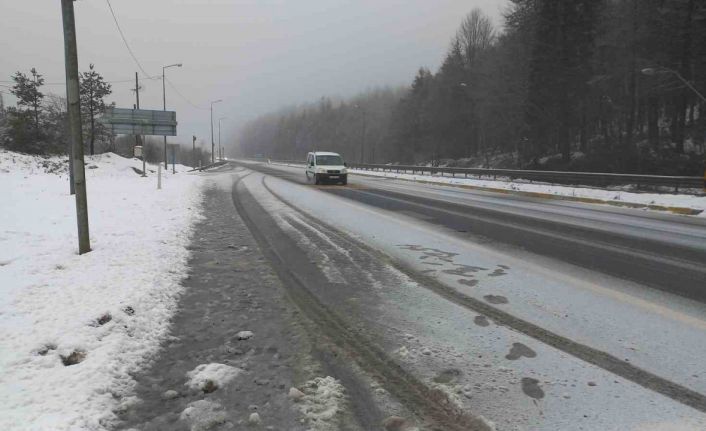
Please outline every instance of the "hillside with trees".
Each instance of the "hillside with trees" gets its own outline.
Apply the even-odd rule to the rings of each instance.
[[[421,163],[642,173],[699,175],[703,173],[706,120],[704,116],[706,87],[706,2],[691,0],[512,0],[500,28],[479,10],[472,10],[462,21],[437,72],[421,67],[408,88],[374,90],[342,102],[324,98],[317,102],[262,116],[246,125],[238,140],[242,156],[264,155],[272,158],[301,159],[311,149],[339,151],[350,161],[372,163]]]

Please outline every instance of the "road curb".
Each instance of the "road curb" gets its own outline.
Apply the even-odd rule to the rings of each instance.
[[[403,178],[391,177],[355,172],[353,175],[381,178],[393,178],[397,180],[413,182],[432,185],[440,185],[482,191],[512,195],[545,199],[570,201],[594,204],[599,204],[638,209],[646,209],[658,211],[669,212],[681,215],[690,215],[692,216],[701,214],[704,210],[682,207],[667,206],[626,202],[583,197],[568,196],[545,193],[503,189],[462,184],[442,183],[424,180]]]

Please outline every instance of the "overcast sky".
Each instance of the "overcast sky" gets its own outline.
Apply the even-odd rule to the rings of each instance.
[[[313,101],[323,96],[350,96],[377,86],[409,84],[420,65],[436,69],[442,60],[451,38],[465,14],[479,6],[500,26],[502,11],[508,6],[505,0],[110,0],[129,45],[148,74],[161,76],[162,66],[182,62],[184,67],[167,69],[167,75],[184,98],[167,85],[167,108],[177,111],[179,137],[170,139],[191,143],[191,134],[210,142],[209,111],[210,100],[224,99],[214,106],[214,119],[229,117],[222,122],[224,144],[245,121],[283,106]],[[64,63],[60,0],[0,0],[0,85],[6,104],[14,104],[14,99],[7,94],[10,76],[18,69],[27,73],[35,66],[49,84],[44,90],[64,95]],[[90,62],[109,81],[131,80],[138,69],[122,41],[105,0],[80,0],[75,3],[80,69],[87,70]],[[162,88],[160,80],[144,80],[140,107],[147,109],[162,109]],[[109,100],[121,107],[131,107],[134,102],[133,82],[115,82]]]

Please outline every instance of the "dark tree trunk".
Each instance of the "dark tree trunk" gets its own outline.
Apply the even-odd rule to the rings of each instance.
[[[659,124],[658,126],[659,114],[658,99],[653,96],[649,96],[647,103],[647,125],[648,139],[649,143],[652,148],[657,148],[659,144]]]
[[[692,33],[692,22],[695,4],[695,0],[689,0],[686,9],[685,21],[683,28],[683,44],[681,60],[681,73],[684,78],[688,80],[691,78],[691,55]],[[678,99],[676,108],[677,110],[677,120],[675,141],[676,143],[676,151],[679,153],[684,153],[685,128],[686,118],[686,112],[688,101],[688,88],[683,88]]]

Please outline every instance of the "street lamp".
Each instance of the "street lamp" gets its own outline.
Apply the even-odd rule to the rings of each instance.
[[[165,73],[165,69],[172,67],[182,67],[182,63],[177,63],[179,64],[174,64],[163,66],[163,74],[162,78],[163,84],[163,110],[166,111],[166,98]],[[165,170],[168,169],[167,156],[167,138],[165,134],[164,139],[164,160]]]
[[[218,139],[219,149],[219,153],[221,160],[223,157],[223,149],[221,145],[221,120],[227,119],[227,117],[222,117],[218,119]]]
[[[222,98],[218,100],[210,102],[210,114],[211,120],[210,118],[211,126],[211,133],[212,153],[212,163],[215,163],[214,153],[215,149],[213,125],[213,104],[222,102]]]
[[[699,97],[702,101],[706,102],[706,98],[687,80],[677,71],[666,67],[649,67],[641,70],[641,73],[647,76],[654,76],[660,74],[673,74],[679,79]]]
[[[365,163],[365,148],[366,126],[366,110],[362,107],[357,104],[354,107],[361,110],[362,116],[362,129],[360,149],[360,162],[361,164]]]

